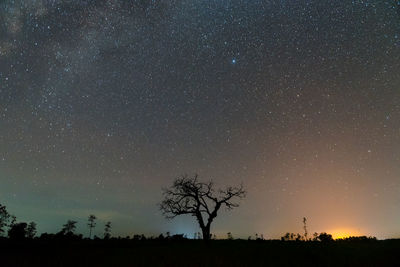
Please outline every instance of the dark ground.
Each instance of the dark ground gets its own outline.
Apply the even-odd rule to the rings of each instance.
[[[212,241],[208,244],[204,244],[201,240],[184,240],[180,241],[166,240],[147,240],[143,241],[121,240],[100,241],[86,240],[66,242],[46,242],[35,240],[27,242],[0,242],[0,266],[400,266],[400,239],[394,240],[359,242],[288,242],[274,241],[220,240]]]

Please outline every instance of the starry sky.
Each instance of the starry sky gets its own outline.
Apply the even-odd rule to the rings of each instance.
[[[0,7],[0,202],[21,221],[36,221],[40,232],[56,232],[67,219],[78,220],[78,232],[87,234],[86,219],[93,212],[99,219],[95,233],[101,235],[104,221],[113,221],[113,235],[175,233],[185,233],[191,236],[199,230],[192,217],[164,220],[157,205],[162,199],[161,188],[169,186],[178,175],[198,173],[202,180],[212,179],[221,187],[243,182],[249,194],[240,207],[231,212],[221,212],[211,231],[222,236],[231,231],[234,237],[246,237],[258,233],[267,238],[278,238],[286,232],[302,232],[302,218],[307,216],[309,232],[327,231],[337,236],[343,233],[372,235],[381,238],[400,237],[400,2],[391,0],[129,0],[2,0]]]

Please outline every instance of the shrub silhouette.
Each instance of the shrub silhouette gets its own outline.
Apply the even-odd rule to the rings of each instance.
[[[15,240],[21,240],[25,238],[26,238],[27,232],[27,223],[23,222],[19,223],[16,223],[12,225],[8,232],[8,235],[10,239]]]
[[[36,224],[35,222],[31,222],[27,225],[26,232],[26,236],[27,238],[31,238],[31,239],[35,237],[37,231],[36,228]]]
[[[324,233],[320,233],[317,238],[317,240],[321,241],[322,242],[329,242],[333,241],[332,235],[330,234]]]
[[[64,235],[67,234],[73,234],[76,229],[76,225],[77,221],[70,220],[69,219],[65,225],[64,223],[62,230],[59,232]]]
[[[283,236],[281,238],[282,241],[300,241],[301,239],[301,238],[300,234],[289,233],[289,232],[287,233]]]

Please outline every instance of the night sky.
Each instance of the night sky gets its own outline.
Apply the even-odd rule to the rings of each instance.
[[[211,231],[225,237],[228,231],[235,237],[246,237],[258,233],[267,238],[277,238],[288,232],[302,232],[302,218],[307,216],[309,232],[329,232],[336,236],[366,234],[381,238],[400,237],[400,3],[392,0],[170,0],[98,0],[2,0],[0,7],[0,202],[21,221],[36,221],[40,232],[57,232],[68,218],[79,221],[78,231],[87,235],[86,218],[93,213],[99,218],[95,234],[102,235],[104,221],[113,221],[113,235],[175,233],[186,233],[190,237],[199,230],[193,217],[165,220],[156,205],[162,200],[161,188],[169,186],[178,175],[198,173],[202,180],[212,179],[221,187],[243,183],[249,193],[241,206],[231,212],[221,212]]]

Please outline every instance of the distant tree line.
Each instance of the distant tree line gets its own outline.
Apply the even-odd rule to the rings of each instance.
[[[37,236],[36,223],[32,222],[28,223],[24,222],[17,222],[16,217],[8,212],[6,206],[0,204],[0,238],[7,238],[11,240],[24,241],[22,240],[37,239],[47,241],[77,241],[85,239],[82,234],[77,234],[76,231],[78,221],[73,220],[69,220],[64,224],[62,226],[60,231],[54,234],[52,233],[43,233],[39,236]],[[165,235],[161,234],[156,237],[147,237],[142,234],[136,234],[131,237],[130,236],[122,237],[111,237],[112,223],[109,221],[104,224],[104,232],[102,238],[95,235],[92,237],[93,232],[98,223],[96,223],[97,217],[92,214],[88,216],[88,221],[87,225],[89,229],[88,237],[86,239],[118,241],[129,240],[135,241],[158,240],[185,240],[187,239],[185,235],[181,234],[171,235],[168,231]]]
[[[234,187],[230,186],[223,189],[215,189],[212,181],[206,182],[199,181],[197,174],[193,178],[183,175],[175,180],[170,188],[163,189],[164,197],[163,201],[158,205],[166,218],[171,219],[181,215],[190,215],[195,218],[202,232],[195,233],[193,239],[202,239],[206,241],[218,238],[211,233],[211,225],[221,208],[225,207],[226,210],[230,210],[239,206],[238,201],[244,198],[246,193],[242,185]],[[90,214],[87,220],[88,233],[87,238],[84,238],[82,234],[75,234],[77,221],[69,220],[63,225],[60,231],[54,234],[44,233],[37,237],[36,222],[17,222],[16,217],[8,212],[5,206],[0,204],[0,237],[4,238],[6,236],[12,240],[32,239],[37,238],[47,240],[77,240],[88,239],[119,240],[123,239],[128,240],[140,241],[147,240],[183,240],[187,239],[186,235],[179,234],[171,236],[168,231],[165,236],[161,234],[157,237],[146,237],[143,235],[134,235],[132,238],[128,236],[124,238],[119,237],[114,239],[111,235],[112,225],[110,221],[104,224],[103,234],[102,238],[95,235],[91,238],[97,225],[97,216]],[[302,222],[303,224],[304,234],[287,233],[281,237],[281,241],[301,241],[330,242],[334,241],[332,235],[327,233],[315,233],[309,238],[307,226],[307,219],[303,218]],[[372,241],[377,239],[373,237],[360,236],[341,239],[347,241]],[[255,234],[255,241],[264,241],[264,235]],[[226,240],[234,240],[233,234],[228,231]],[[247,240],[253,240],[251,236]]]
[[[0,204],[0,236],[3,237],[7,236],[8,238],[13,240],[32,239],[36,237],[37,231],[36,229],[37,225],[35,222],[25,223],[27,222],[17,222],[16,216],[10,214],[7,209],[4,205]],[[72,220],[68,220],[62,227],[60,231],[55,234],[51,234],[45,233],[40,236],[43,237],[55,236],[59,237],[68,237],[78,239],[82,239],[84,235],[76,235],[75,233],[77,221]],[[89,235],[89,239],[91,239],[93,230],[96,226],[95,220],[97,219],[95,215],[89,215],[88,220]],[[104,233],[103,238],[108,240],[111,236],[111,222],[109,221],[105,223],[104,229]]]
[[[293,233],[287,233],[283,236],[281,237],[281,241],[313,241],[326,242],[330,242],[334,241],[332,235],[324,232],[320,233],[314,233],[312,238],[308,238],[307,224],[307,220],[304,216],[303,220],[303,224],[304,234],[302,235],[298,233],[297,234]],[[350,236],[352,237],[342,238],[337,240],[344,241],[372,241],[377,240],[376,237],[356,236],[358,237]]]

